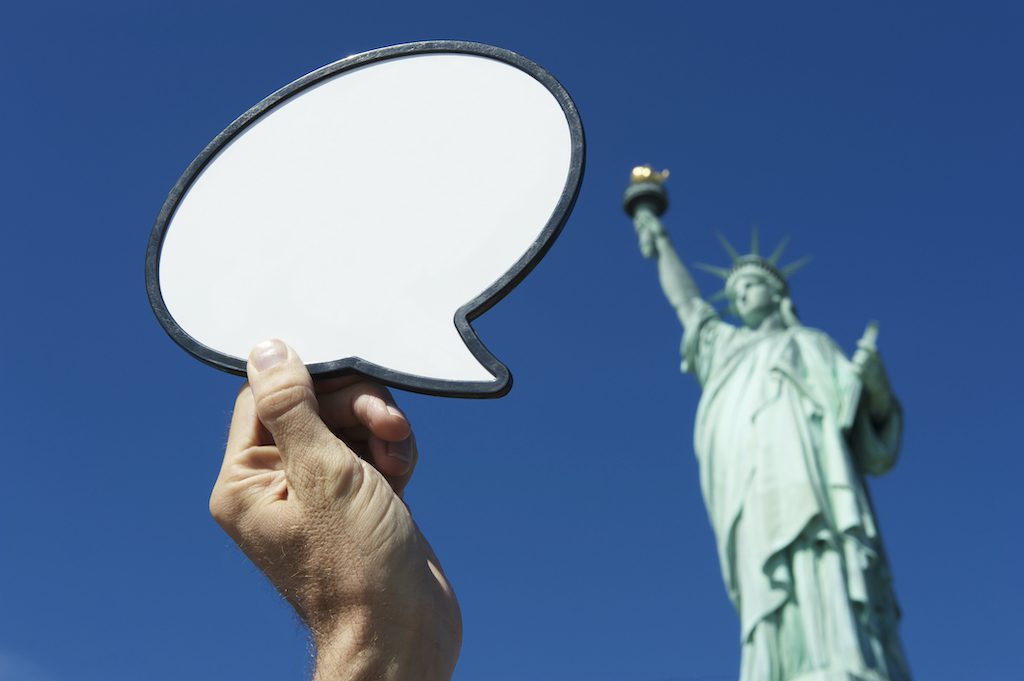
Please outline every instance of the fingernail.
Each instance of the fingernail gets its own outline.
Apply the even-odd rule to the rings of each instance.
[[[410,439],[406,438],[405,440],[394,442],[388,442],[387,447],[387,452],[388,456],[395,458],[405,463],[409,463],[411,460],[411,446]]]
[[[393,416],[397,416],[405,418],[404,414],[397,406],[389,404],[385,404],[388,413]]]
[[[260,342],[255,346],[251,354],[253,365],[259,371],[264,371],[281,363],[287,358],[287,348],[282,341],[275,339]]]

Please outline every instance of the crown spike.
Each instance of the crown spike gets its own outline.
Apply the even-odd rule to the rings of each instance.
[[[813,256],[808,255],[786,266],[781,269],[783,276],[788,277],[801,269],[809,263],[813,258]]]
[[[727,291],[723,288],[712,295],[707,301],[712,303],[727,299]]]
[[[727,280],[731,271],[728,269],[702,263],[695,263],[695,267],[697,268],[715,275],[719,277],[723,280]]]
[[[769,263],[774,266],[778,266],[778,261],[787,247],[791,237],[787,235],[779,244],[768,259]]]
[[[751,231],[751,255],[760,256],[760,248],[759,227],[758,223],[753,223]]]
[[[734,264],[740,259],[740,255],[721,232],[717,231],[715,233],[722,246],[731,258]]]

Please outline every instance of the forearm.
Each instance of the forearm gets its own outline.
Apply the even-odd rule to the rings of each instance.
[[[634,222],[640,241],[640,250],[645,257],[656,259],[660,284],[667,299],[675,310],[684,328],[694,317],[701,299],[699,290],[691,275],[680,259],[659,218],[650,205],[643,204],[637,207],[633,215]]]
[[[316,666],[313,681],[450,681],[458,655],[458,645],[447,636],[448,632],[436,629],[425,629],[414,631],[397,629],[382,623],[377,627],[368,626],[368,620],[346,628],[330,637],[316,637]]]
[[[462,633],[461,613],[453,591],[428,544],[422,539],[422,545],[429,558],[414,573],[419,575],[411,580],[413,588],[396,586],[368,593],[358,599],[364,603],[343,608],[334,622],[309,623],[317,653],[315,681],[449,681],[453,672],[461,649]]]
[[[669,238],[667,234],[661,233],[655,239],[657,251],[658,270],[660,283],[667,299],[677,313],[684,326],[693,317],[693,313],[701,298],[699,289],[689,272],[683,264]]]

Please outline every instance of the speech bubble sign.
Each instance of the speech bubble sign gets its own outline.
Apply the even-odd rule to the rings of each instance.
[[[201,361],[230,373],[244,374],[248,350],[260,340],[278,336],[293,345],[316,377],[358,373],[399,388],[439,395],[478,397],[503,396],[511,387],[511,373],[483,344],[469,324],[517,285],[545,254],[571,212],[584,174],[584,135],[578,112],[567,92],[545,69],[517,54],[492,46],[458,41],[434,41],[394,46],[352,56],[310,73],[258,103],[217,136],[190,165],[169,194],[153,228],[146,260],[147,291],[156,316],[173,340]]]

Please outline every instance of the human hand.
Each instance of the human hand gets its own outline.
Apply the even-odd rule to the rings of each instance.
[[[651,258],[657,255],[657,238],[664,234],[664,229],[658,217],[648,210],[642,208],[637,210],[634,216],[634,224],[639,240],[639,245],[642,255],[646,258]]]
[[[429,544],[418,529],[401,497],[418,459],[410,425],[382,386],[354,377],[336,379],[315,385],[296,353],[279,340],[260,342],[249,355],[248,381],[237,397],[222,468],[210,498],[210,513],[291,604],[311,630],[317,650],[316,681],[371,679],[449,679],[461,645],[461,618],[457,601]]]

